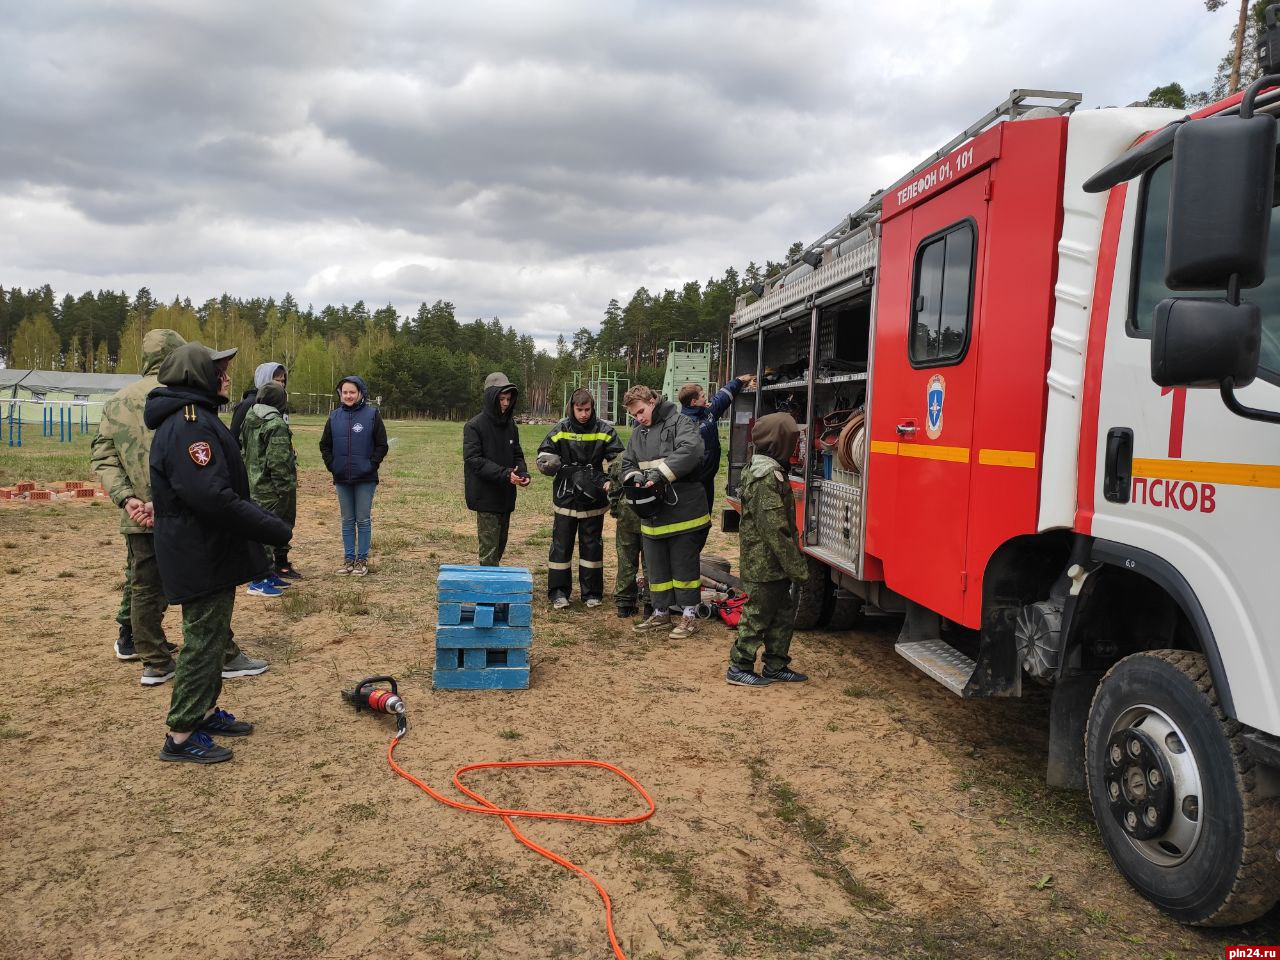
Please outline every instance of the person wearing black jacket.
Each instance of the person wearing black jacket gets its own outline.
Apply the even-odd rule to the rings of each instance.
[[[607,469],[624,450],[613,424],[597,417],[594,399],[590,391],[581,387],[571,394],[569,413],[554,426],[538,448],[537,465],[540,472],[555,478],[553,492],[553,529],[548,561],[548,593],[554,609],[562,609],[568,606],[573,583],[571,562],[576,538],[579,548],[578,571],[581,594],[587,607],[599,607],[603,593],[603,516],[608,510]]]
[[[495,372],[485,378],[483,394],[483,411],[465,424],[463,435],[464,487],[467,506],[477,514],[479,565],[500,566],[508,538],[510,515],[514,510],[517,488],[531,483],[513,416],[519,390],[503,373]]]
[[[367,386],[359,376],[347,376],[338,382],[337,391],[340,403],[330,414],[320,441],[320,448],[325,465],[330,471],[339,502],[344,550],[344,562],[337,572],[342,575],[364,576],[368,571],[367,560],[371,539],[371,505],[378,481],[378,470],[389,449],[385,425],[377,408],[367,402]]]
[[[226,402],[229,385],[226,369],[236,350],[215,352],[193,341],[171,352],[157,372],[161,386],[148,394],[143,421],[154,433],[149,461],[152,491],[155,548],[162,584],[168,603],[182,605],[184,645],[178,661],[167,724],[171,731],[159,756],[162,760],[213,763],[231,759],[232,751],[215,743],[209,735],[246,736],[254,727],[217,707],[223,679],[224,652],[229,641],[236,586],[264,577],[271,567],[261,544],[285,545],[293,534],[290,526],[252,502],[238,444],[216,414],[219,405]]]

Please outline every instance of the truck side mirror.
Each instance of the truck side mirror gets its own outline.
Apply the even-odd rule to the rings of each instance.
[[[1155,308],[1150,357],[1152,379],[1158,386],[1217,387],[1228,379],[1236,386],[1245,386],[1254,379],[1259,361],[1261,338],[1261,311],[1254,303],[1233,304],[1226,300],[1173,298],[1161,301]]]
[[[1248,117],[1214,117],[1179,125],[1174,136],[1165,269],[1167,287],[1177,290],[1227,290],[1232,275],[1237,275],[1239,288],[1254,288],[1264,281],[1276,164],[1276,119],[1268,115],[1258,113]]]

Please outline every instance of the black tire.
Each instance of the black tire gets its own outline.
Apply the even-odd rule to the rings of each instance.
[[[1167,650],[1139,653],[1121,660],[1102,678],[1092,702],[1086,733],[1086,781],[1094,815],[1109,855],[1136,890],[1179,921],[1200,926],[1227,926],[1255,920],[1277,902],[1280,867],[1276,861],[1277,801],[1261,797],[1253,760],[1245,749],[1241,725],[1223,714],[1203,655]]]
[[[829,567],[812,557],[806,557],[809,572],[807,580],[803,583],[793,585],[793,591],[796,601],[796,612],[794,622],[794,629],[804,631],[819,629],[825,626],[831,614],[834,597],[834,586],[831,580]]]
[[[833,600],[830,614],[825,628],[831,631],[845,631],[855,629],[863,624],[863,610],[864,602],[858,597],[842,597],[836,596]]]

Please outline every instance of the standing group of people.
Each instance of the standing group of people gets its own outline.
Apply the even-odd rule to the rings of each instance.
[[[679,407],[643,384],[630,388],[622,401],[635,426],[625,449],[613,424],[597,415],[594,398],[585,388],[573,392],[566,415],[549,431],[538,448],[536,469],[552,479],[552,539],[547,562],[547,595],[554,610],[569,607],[572,597],[574,544],[578,547],[577,582],[586,607],[599,607],[604,595],[603,526],[606,512],[616,517],[617,567],[615,597],[619,618],[637,614],[639,561],[642,553],[652,613],[632,626],[636,632],[666,631],[670,639],[687,639],[697,631],[696,609],[701,597],[701,553],[709,534],[720,448],[717,422],[752,376],[744,374],[708,399],[700,385],[688,384],[679,393]],[[807,576],[807,565],[797,543],[794,506],[786,471],[800,431],[792,416],[773,413],[753,425],[754,457],[742,474],[741,573],[747,595],[725,678],[733,685],[754,686],[808,679],[790,668],[789,646],[795,610],[790,584]],[[514,416],[520,390],[502,373],[493,373],[485,380],[483,410],[463,427],[463,456],[467,507],[476,513],[480,565],[501,565],[518,490],[531,482]],[[763,668],[756,673],[755,661],[763,646]]]
[[[120,660],[141,660],[144,687],[174,681],[161,760],[213,763],[231,759],[233,751],[214,742],[212,736],[249,736],[253,725],[218,707],[223,679],[258,675],[268,670],[268,661],[249,657],[236,645],[231,627],[236,589],[244,583],[250,596],[276,596],[301,577],[288,555],[296,517],[297,483],[296,457],[287,415],[287,370],[276,362],[262,364],[233,414],[230,430],[218,416],[219,407],[229,402],[229,366],[237,350],[215,351],[165,328],[145,335],[143,378],[118,392],[105,406],[90,459],[104,489],[121,510],[128,562],[115,651]],[[338,383],[339,402],[326,425],[321,448],[336,489],[343,519],[344,563],[340,573],[364,574],[371,532],[370,510],[379,465],[388,451],[385,429],[358,376]],[[183,646],[168,643],[161,625],[168,604],[182,606]]]

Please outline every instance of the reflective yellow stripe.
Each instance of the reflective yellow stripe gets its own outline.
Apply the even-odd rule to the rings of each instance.
[[[1034,469],[1036,465],[1036,455],[1034,451],[1003,450],[993,449],[981,449],[979,453],[978,462],[984,465],[1007,466]]]
[[[1280,466],[1276,465],[1134,458],[1132,464],[1133,475],[1141,477],[1270,488],[1280,488]]]
[[[554,434],[549,438],[550,442],[556,442],[563,439],[581,441],[585,442],[592,441],[607,441],[611,439],[610,434],[600,433],[581,433],[561,431]]]
[[[660,592],[681,588],[690,589],[701,587],[701,580],[687,581],[673,580],[649,585],[651,591]]]
[[[697,529],[710,524],[711,520],[710,515],[706,514],[695,519],[654,527],[641,524],[642,533],[651,536],[659,536],[665,534]]]
[[[970,448],[935,445],[930,445],[907,443],[898,443],[898,451],[899,456],[963,463],[968,463],[970,458]]]
[[[553,505],[553,512],[562,515],[578,519],[584,519],[604,515],[609,509],[606,507],[585,511],[578,511]]]
[[[898,443],[890,441],[882,441],[872,440],[870,444],[870,449],[872,453],[879,453],[893,455],[898,454]]]

